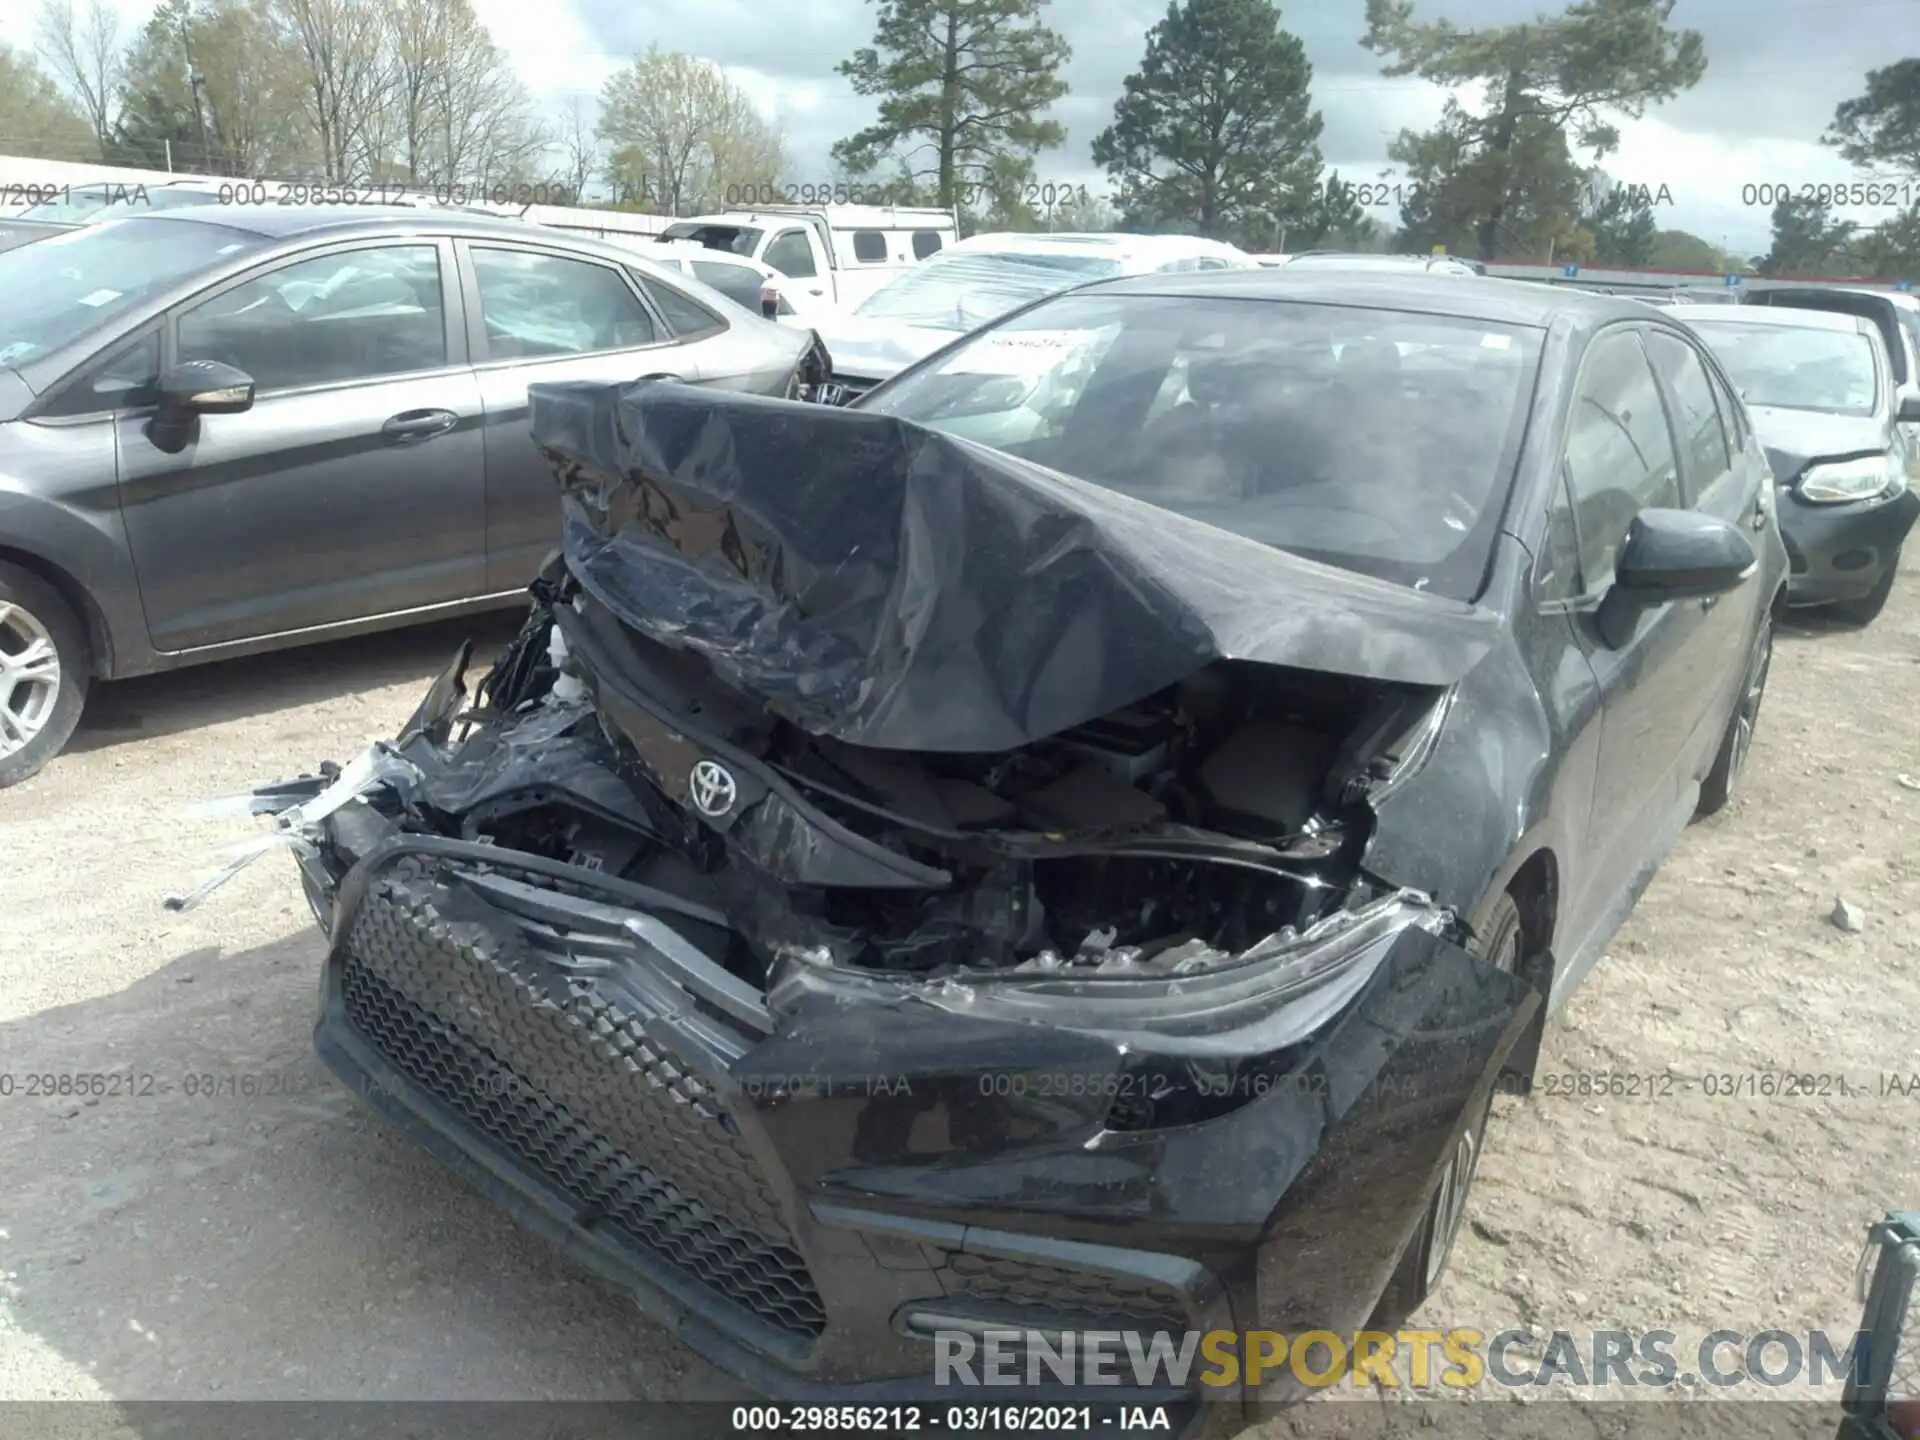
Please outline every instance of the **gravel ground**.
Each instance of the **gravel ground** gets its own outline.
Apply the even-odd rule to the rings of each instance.
[[[159,900],[209,867],[209,852],[248,833],[245,822],[182,819],[191,803],[352,754],[397,726],[470,625],[436,627],[103,688],[72,751],[31,785],[0,795],[0,1072],[132,1072],[172,1093],[92,1100],[0,1097],[0,1398],[686,1398],[731,1396],[729,1384],[350,1104],[311,1055],[309,1032],[321,949],[287,860],[269,856],[200,911],[171,916]],[[1451,1277],[1419,1320],[1435,1327],[1851,1329],[1860,1309],[1848,1289],[1864,1225],[1889,1205],[1920,1200],[1920,1166],[1908,1138],[1920,1101],[1878,1097],[1880,1075],[1917,1069],[1910,1020],[1920,1001],[1920,582],[1911,575],[1873,628],[1783,635],[1743,794],[1727,814],[1693,827],[1602,964],[1551,1029],[1542,1073],[1673,1076],[1628,1099],[1559,1092],[1501,1099]],[[1861,1095],[1767,1096],[1758,1075],[1842,1076]],[[186,1095],[187,1076],[252,1077],[253,1094]],[[1846,934],[1828,918],[1840,896],[1859,909],[1864,928]],[[517,615],[480,624],[490,643],[506,639]],[[1731,1095],[1704,1094],[1707,1075],[1727,1075]]]

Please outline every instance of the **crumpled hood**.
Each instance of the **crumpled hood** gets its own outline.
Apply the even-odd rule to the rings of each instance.
[[[960,332],[921,327],[851,315],[824,316],[814,327],[833,357],[835,374],[847,378],[883,381],[960,337]]]
[[[660,644],[706,657],[719,675],[811,733],[878,748],[963,752],[1011,750],[1130,705],[1222,658],[1274,663],[1416,685],[1449,686],[1488,652],[1499,622],[1491,612],[1292,557],[1276,549],[891,416],[654,381],[545,383],[529,386],[533,437],[555,464],[562,491],[565,562],[584,588],[631,628]]]
[[[1784,483],[1796,477],[1811,460],[1889,449],[1893,440],[1888,426],[1878,417],[1851,416],[1767,406],[1748,406],[1756,434],[1761,441],[1776,479]]]

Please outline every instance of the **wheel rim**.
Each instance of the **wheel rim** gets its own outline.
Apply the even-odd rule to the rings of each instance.
[[[19,605],[0,601],[0,759],[18,753],[34,740],[49,723],[59,698],[61,678],[58,652],[48,629],[39,619]]]
[[[1730,775],[1738,775],[1744,765],[1753,738],[1769,672],[1772,644],[1771,625],[1764,632],[1754,665],[1750,669],[1748,682],[1735,715],[1734,745]]]
[[[1459,1140],[1442,1173],[1430,1213],[1430,1232],[1433,1238],[1427,1249],[1423,1289],[1431,1293],[1444,1271],[1465,1217],[1467,1201],[1491,1104],[1491,1095],[1477,1125],[1470,1126]],[[1517,928],[1507,934],[1498,949],[1487,956],[1487,964],[1504,973],[1513,974],[1519,971],[1521,932]]]
[[[1434,1243],[1429,1246],[1424,1287],[1430,1292],[1443,1273],[1465,1214],[1466,1201],[1477,1158],[1480,1127],[1474,1127],[1462,1136],[1443,1174],[1434,1202],[1433,1223]]]

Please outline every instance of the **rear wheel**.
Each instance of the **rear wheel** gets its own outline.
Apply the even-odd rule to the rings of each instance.
[[[1712,767],[1702,784],[1696,810],[1696,816],[1712,815],[1724,808],[1732,797],[1747,759],[1766,687],[1773,645],[1773,621],[1770,615],[1763,620],[1752,651],[1741,694]]]
[[[1483,1145],[1492,1099],[1491,1090],[1474,1118],[1458,1138],[1427,1209],[1379,1303],[1369,1328],[1392,1329],[1414,1312],[1436,1291],[1465,1220],[1467,1199]],[[1494,968],[1512,974],[1524,973],[1525,932],[1520,908],[1512,895],[1503,893],[1471,950]]]
[[[39,575],[0,562],[0,790],[31,778],[66,745],[80,719],[89,677],[88,651],[84,627],[69,605]]]

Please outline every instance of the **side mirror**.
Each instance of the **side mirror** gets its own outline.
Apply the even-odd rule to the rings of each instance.
[[[245,412],[253,406],[255,385],[251,376],[223,362],[202,360],[180,362],[159,376],[158,407],[146,426],[147,437],[162,453],[178,454],[194,439],[200,415]]]
[[[1911,423],[1920,424],[1920,393],[1910,393],[1902,398],[1897,409],[1896,420],[1901,423]]]
[[[252,377],[235,367],[217,361],[197,360],[178,363],[159,377],[159,401],[161,409],[179,415],[229,414],[247,411],[253,406],[255,386]]]
[[[1677,600],[1716,598],[1737,588],[1757,567],[1757,555],[1743,530],[1717,517],[1684,510],[1647,509],[1634,516],[1616,562],[1614,582],[1595,615],[1601,638],[1610,648],[1619,649],[1630,640],[1644,612]]]

